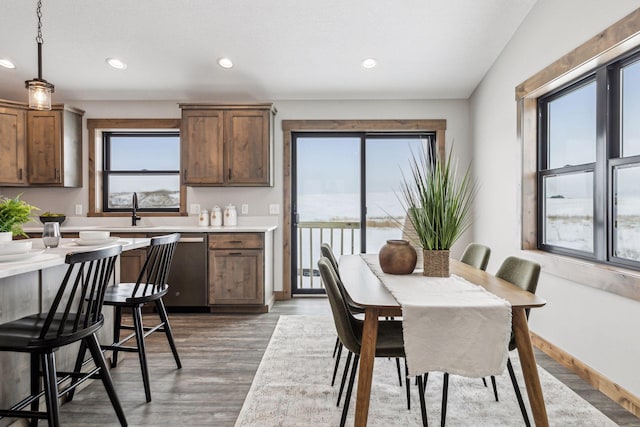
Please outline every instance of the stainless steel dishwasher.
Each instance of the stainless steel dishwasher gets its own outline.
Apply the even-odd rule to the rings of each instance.
[[[208,266],[207,257],[207,235],[203,233],[181,233],[181,237],[175,251],[173,260],[168,279],[169,291],[163,299],[165,304],[170,311],[208,311],[207,289],[208,285],[208,279],[207,270]]]

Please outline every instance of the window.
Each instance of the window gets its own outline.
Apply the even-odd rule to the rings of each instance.
[[[180,208],[180,141],[179,132],[151,131],[142,132],[103,132],[103,208],[104,212],[129,211],[132,207],[132,194],[137,192],[139,212],[178,212]]]
[[[539,249],[605,263],[640,269],[640,161],[640,84],[640,53],[636,52],[597,68],[587,75],[538,99],[538,245]]]

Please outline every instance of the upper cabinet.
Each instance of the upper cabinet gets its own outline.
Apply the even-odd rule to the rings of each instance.
[[[27,110],[27,174],[29,184],[36,185],[70,187],[82,187],[82,121],[83,111],[59,105],[54,105],[51,111]]]
[[[82,187],[82,121],[83,111],[55,104],[50,111],[29,110],[25,104],[0,100],[0,182],[2,186],[45,186]]]
[[[0,154],[0,185],[26,185],[26,106],[8,101],[0,101]]]
[[[210,104],[179,104],[182,111],[181,145],[182,178],[183,184],[197,186],[272,186],[272,162],[273,152],[272,143],[273,121],[275,110],[271,104],[226,105]]]

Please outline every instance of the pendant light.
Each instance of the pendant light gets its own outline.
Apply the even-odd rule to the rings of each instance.
[[[43,42],[42,31],[42,21],[41,23],[42,14],[41,10],[42,6],[42,1],[38,0],[37,7],[38,29],[36,38],[38,54],[38,77],[31,80],[26,81],[25,85],[29,92],[29,108],[39,110],[51,110],[51,95],[54,91],[54,85],[48,82],[42,78],[42,46]]]

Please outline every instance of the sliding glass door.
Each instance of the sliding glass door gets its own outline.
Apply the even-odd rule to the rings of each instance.
[[[377,252],[386,240],[401,237],[405,214],[397,194],[401,185],[403,174],[410,174],[410,162],[412,154],[434,146],[435,139],[434,134],[316,133],[293,133],[292,154],[292,289],[293,293],[324,293],[316,263],[320,256],[320,245],[325,242],[331,245],[336,255],[370,252]]]

